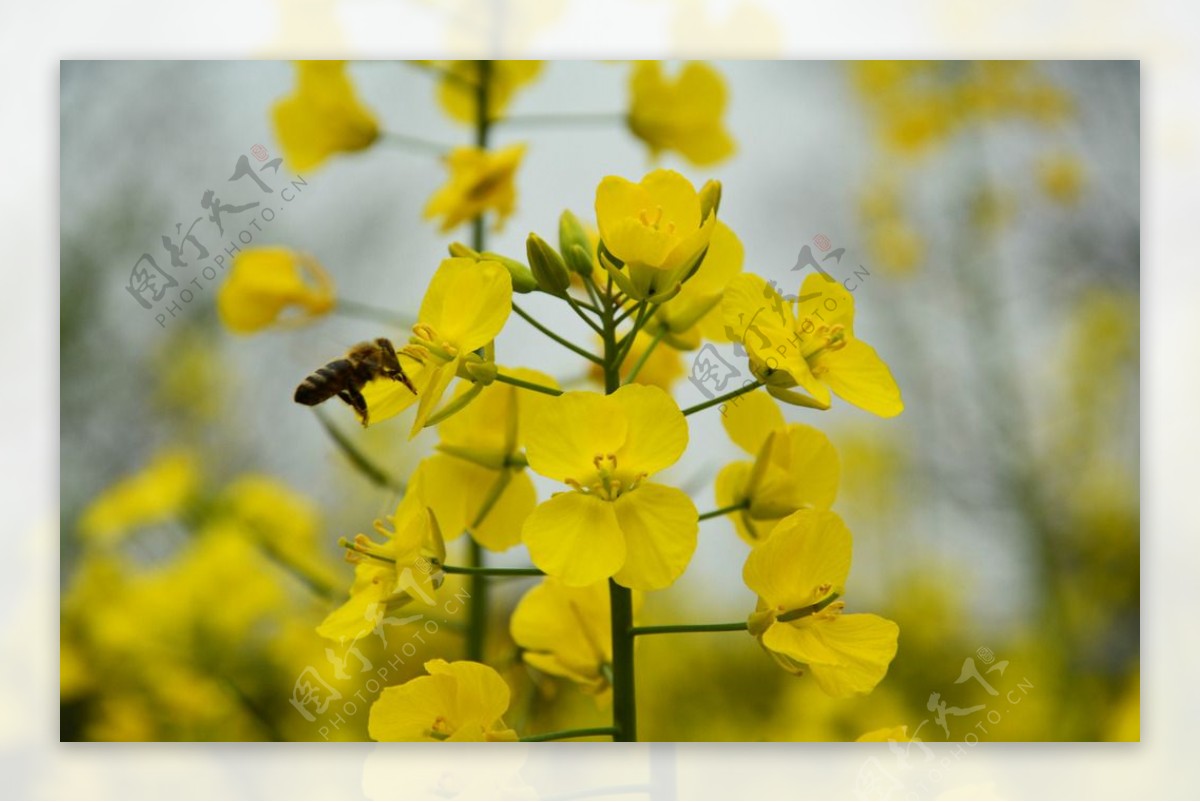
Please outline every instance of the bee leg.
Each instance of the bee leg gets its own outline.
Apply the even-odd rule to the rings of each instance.
[[[366,402],[360,391],[355,388],[351,387],[338,393],[338,397],[344,401],[354,409],[364,427],[368,426],[369,416]]]
[[[415,386],[403,370],[397,372],[392,374],[391,378],[402,383],[415,395],[417,394],[417,390]]]

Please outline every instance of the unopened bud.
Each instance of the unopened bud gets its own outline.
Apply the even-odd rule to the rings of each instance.
[[[490,251],[478,254],[480,259],[496,261],[505,267],[510,274],[514,292],[525,294],[532,292],[537,288],[537,283],[529,267],[518,261]]]
[[[559,231],[559,243],[561,252],[568,268],[578,274],[585,276],[591,276],[593,269],[592,251],[590,238],[578,218],[570,210],[565,210],[560,218]]]
[[[570,278],[564,261],[561,255],[547,243],[535,234],[531,233],[527,240],[527,254],[533,275],[542,290],[553,295],[564,296],[570,284]]]
[[[703,220],[707,219],[710,214],[715,215],[718,213],[722,189],[720,182],[713,180],[708,180],[700,190],[701,218]]]

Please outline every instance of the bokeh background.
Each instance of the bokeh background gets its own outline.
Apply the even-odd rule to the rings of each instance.
[[[727,125],[739,146],[732,159],[701,169],[667,154],[657,163],[724,184],[721,215],[745,244],[745,268],[795,291],[797,253],[821,234],[846,252],[834,275],[864,274],[856,283],[857,331],[887,359],[906,397],[904,415],[886,422],[849,407],[785,413],[826,430],[843,458],[843,489],[835,507],[856,534],[851,603],[900,623],[900,652],[873,695],[846,703],[826,699],[811,681],[784,675],[751,639],[737,633],[642,638],[638,661],[642,737],[657,740],[851,740],[874,728],[903,724],[926,741],[949,740],[1137,740],[1139,736],[1139,70],[1136,62],[941,63],[713,62],[729,86]],[[61,737],[65,740],[321,740],[325,735],[290,706],[293,680],[309,665],[332,672],[314,628],[350,585],[336,540],[368,529],[397,499],[356,472],[309,411],[290,402],[292,389],[311,370],[365,337],[403,332],[342,310],[306,327],[238,337],[218,323],[211,283],[163,327],[128,296],[124,282],[138,256],[199,215],[202,193],[225,184],[236,160],[258,143],[278,155],[268,109],[293,86],[288,62],[68,62],[61,67]],[[430,153],[384,142],[305,173],[305,189],[254,241],[312,252],[333,275],[340,296],[411,316],[450,240],[420,215],[444,170]],[[489,247],[519,258],[528,231],[552,235],[564,207],[588,218],[596,184],[609,173],[636,178],[656,164],[620,121],[582,126],[498,126],[496,143],[529,142],[518,178],[518,211]],[[646,602],[643,623],[743,619],[754,602],[739,580],[746,549],[725,520],[702,523],[701,545],[684,579]],[[401,62],[359,62],[350,69],[361,96],[390,130],[454,145],[470,137],[437,106],[435,77]],[[628,105],[628,63],[554,62],[512,102],[511,114],[624,112]],[[501,614],[496,615],[493,656],[517,691],[510,723],[528,732],[604,722],[608,714],[568,685],[533,677],[513,661]],[[224,513],[201,537],[187,511],[135,529],[98,524],[94,501],[121,479],[149,471],[162,488]],[[665,478],[690,490],[700,511],[712,508],[715,471],[740,455],[713,414],[693,416],[688,454]],[[404,477],[433,444],[428,434],[408,443],[406,417],[360,432],[346,409],[335,409],[334,422],[388,472]],[[506,363],[534,365],[570,385],[587,386],[585,366],[514,318],[497,343]],[[1018,704],[998,702],[976,683],[959,683],[965,660],[1008,667],[987,676],[1003,695],[1023,682]],[[582,324],[551,303],[526,303],[549,325],[586,342]],[[682,354],[674,395],[685,407],[704,398],[684,376],[694,355]],[[938,724],[928,704],[933,693],[952,706],[985,708]],[[454,657],[461,645],[448,627],[422,654]],[[331,737],[365,738],[364,708]],[[519,599],[523,580],[499,590],[501,609]],[[285,566],[299,563],[323,582],[304,584]],[[520,546],[503,563],[527,562]]]

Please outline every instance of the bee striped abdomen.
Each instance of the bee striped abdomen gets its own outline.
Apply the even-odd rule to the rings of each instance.
[[[303,405],[314,406],[323,402],[336,395],[345,388],[345,380],[348,375],[353,375],[353,367],[350,362],[344,359],[340,359],[332,362],[312,373],[297,387],[294,397],[294,401]]]

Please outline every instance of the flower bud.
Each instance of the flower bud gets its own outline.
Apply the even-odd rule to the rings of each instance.
[[[508,270],[512,279],[513,292],[524,294],[532,292],[537,288],[537,283],[533,274],[526,265],[508,257],[490,251],[479,254],[479,259],[497,261]]]
[[[700,190],[701,218],[703,220],[707,219],[710,214],[716,215],[718,211],[721,198],[722,188],[720,182],[713,180],[708,180]]]
[[[593,264],[591,253],[591,242],[582,224],[572,212],[565,210],[560,218],[559,229],[559,242],[561,252],[569,269],[583,276],[592,276]]]
[[[527,254],[533,275],[542,290],[553,295],[564,296],[570,284],[570,278],[562,256],[537,235],[530,233],[527,242]]]

